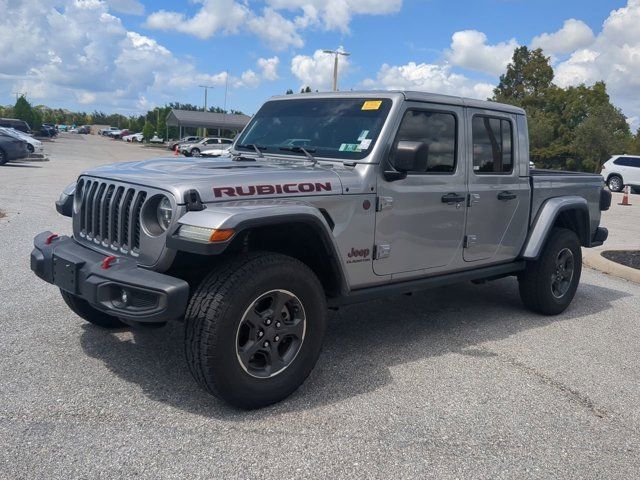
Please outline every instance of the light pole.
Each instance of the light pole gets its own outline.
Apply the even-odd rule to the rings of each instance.
[[[346,52],[342,50],[323,50],[323,53],[335,55],[334,56],[333,82],[333,91],[337,91],[338,79],[338,58],[340,55],[345,56],[350,56],[350,53]]]
[[[211,86],[203,85],[199,85],[200,88],[204,88],[204,110],[205,114],[207,111],[207,97],[208,89],[212,89],[215,87]],[[203,137],[206,137],[207,132],[205,127],[203,130]]]

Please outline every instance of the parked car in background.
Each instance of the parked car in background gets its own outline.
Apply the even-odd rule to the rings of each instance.
[[[139,132],[140,133],[130,134],[122,137],[123,140],[127,142],[142,142],[144,138],[143,133]]]
[[[73,129],[70,131],[71,133],[84,134],[89,134],[90,132],[90,126],[88,126],[84,125],[86,126],[81,126]]]
[[[155,134],[149,141],[151,143],[155,143],[159,144],[164,143],[164,139]]]
[[[205,157],[227,157],[231,156],[230,149],[231,151],[231,145],[228,145],[223,148],[215,148],[203,150],[200,152],[200,156]]]
[[[30,154],[33,153],[42,153],[43,149],[42,142],[20,131],[13,129],[2,127],[0,127],[0,133],[2,133],[18,139],[27,142],[27,148]]]
[[[4,118],[0,118],[0,127],[11,128],[21,131],[25,133],[30,134],[31,130],[28,124],[24,120],[16,119]]]
[[[109,136],[110,133],[114,131],[121,130],[117,127],[110,127],[106,128],[103,128],[98,131],[98,134],[102,136]]]
[[[55,137],[58,133],[57,129],[53,126],[48,124],[42,124],[39,133],[40,136],[51,138]]]
[[[186,136],[178,140],[169,142],[167,148],[170,150],[175,150],[176,146],[187,143],[195,143],[201,140],[202,138],[198,136]]]
[[[125,136],[127,136],[131,134],[131,132],[127,129],[121,129],[119,130],[114,130],[109,132],[108,136],[114,139],[121,139]]]
[[[626,185],[631,186],[634,190],[640,188],[640,156],[628,155],[616,155],[603,164],[601,173],[610,190],[616,192],[621,192]]]
[[[0,132],[0,165],[3,165],[10,161],[28,157],[29,153],[27,142],[13,136]]]
[[[233,142],[232,139],[213,137],[207,137],[195,143],[190,143],[179,145],[179,152],[187,156],[199,156],[202,151],[207,150],[229,148]]]

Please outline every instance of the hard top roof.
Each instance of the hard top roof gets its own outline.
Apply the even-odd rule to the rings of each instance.
[[[342,97],[348,98],[361,97],[394,98],[402,96],[409,101],[425,102],[449,105],[464,106],[474,108],[506,112],[521,115],[525,115],[525,111],[521,108],[506,104],[457,96],[439,94],[426,92],[406,90],[372,90],[368,91],[328,92],[312,93],[305,93],[275,96],[271,99],[282,99],[319,98]]]

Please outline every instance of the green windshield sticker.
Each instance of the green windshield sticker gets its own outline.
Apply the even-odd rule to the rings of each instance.
[[[358,141],[362,141],[362,140],[366,139],[369,133],[369,130],[363,130],[359,136],[358,139]]]
[[[343,152],[359,152],[358,147],[361,146],[356,143],[343,143],[340,147],[340,151]]]
[[[352,144],[344,143],[340,145],[339,151],[354,152],[359,151],[358,149],[359,145],[357,144]]]

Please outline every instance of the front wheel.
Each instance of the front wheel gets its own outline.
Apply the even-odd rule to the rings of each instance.
[[[197,148],[193,148],[190,153],[190,155],[196,157],[200,156],[200,150]]]
[[[526,307],[538,313],[546,315],[555,315],[564,311],[572,301],[578,286],[581,274],[582,260],[580,243],[576,234],[572,231],[565,228],[554,228],[551,232],[547,241],[538,259],[527,263],[526,270],[519,275],[519,288],[521,298]]]
[[[0,165],[3,165],[7,163],[8,161],[8,159],[5,152],[1,149],[0,150]]]
[[[323,288],[316,276],[307,266],[293,258],[278,254],[258,252],[229,259],[202,281],[193,296],[187,309],[185,321],[185,348],[188,365],[195,379],[205,390],[235,406],[247,409],[258,408],[278,402],[291,394],[303,383],[314,367],[319,355],[326,327],[327,309]]]

